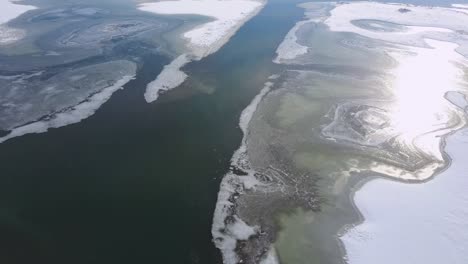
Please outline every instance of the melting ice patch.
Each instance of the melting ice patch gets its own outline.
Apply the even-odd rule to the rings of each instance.
[[[169,64],[164,67],[162,71],[155,80],[148,84],[145,94],[145,100],[149,103],[157,100],[160,94],[176,87],[182,84],[188,76],[180,69],[190,61],[187,54],[181,55]]]
[[[5,24],[10,21],[24,13],[37,8],[33,6],[17,4],[15,0],[2,0],[0,3],[0,45],[9,44],[17,41],[21,39],[25,36],[25,32],[21,29],[17,29],[6,26]]]
[[[272,62],[279,64],[288,64],[288,61],[292,61],[298,57],[307,53],[309,49],[309,47],[299,44],[297,36],[298,31],[305,25],[312,22],[316,23],[320,22],[325,18],[324,14],[327,7],[326,5],[322,6],[317,6],[315,5],[311,6],[306,3],[299,6],[307,9],[305,15],[307,19],[302,21],[297,22],[295,26],[289,31],[285,38],[279,46],[276,51],[277,56]]]
[[[93,115],[100,106],[109,100],[113,93],[123,87],[127,83],[135,77],[133,76],[122,76],[122,78],[114,84],[93,95],[84,101],[77,105],[69,108],[61,112],[53,114],[43,120],[38,121],[15,128],[11,132],[5,136],[0,138],[0,144],[12,138],[34,133],[42,133],[46,132],[51,128],[57,128],[80,122],[81,121]]]
[[[32,73],[6,76],[0,76],[0,85],[5,86],[0,91],[0,129],[10,133],[0,139],[0,143],[12,138],[31,133],[40,133],[45,132],[50,128],[56,128],[79,122],[84,119],[94,114],[97,109],[108,100],[114,92],[121,88],[135,76],[137,68],[136,64],[130,61],[118,60],[75,68],[70,68],[47,78],[42,76],[51,73],[46,70]]]
[[[68,67],[61,71],[55,72],[48,69],[34,72],[21,72],[4,76],[0,76],[0,86],[4,87],[0,91],[0,130],[9,131],[13,129],[35,121],[42,120],[55,113],[62,112],[85,101],[91,96],[100,92],[104,89],[113,85],[124,76],[133,76],[136,72],[136,64],[129,61],[117,60],[102,63],[79,67]]]
[[[468,109],[468,101],[466,95],[460,92],[456,91],[450,91],[446,93],[445,98],[453,104],[465,111]]]
[[[289,31],[285,38],[276,51],[277,56],[274,60],[274,62],[279,64],[281,63],[285,63],[285,61],[294,59],[301,55],[306,54],[308,50],[307,46],[300,45],[297,41],[298,40],[296,34],[299,29],[305,24],[310,21],[299,21],[294,27],[291,31]]]

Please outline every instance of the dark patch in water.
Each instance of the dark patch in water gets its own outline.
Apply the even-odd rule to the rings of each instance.
[[[11,131],[1,130],[0,131],[0,137],[3,137],[8,135]]]

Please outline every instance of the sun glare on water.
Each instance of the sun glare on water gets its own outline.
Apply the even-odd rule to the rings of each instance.
[[[431,48],[412,48],[412,53],[410,56],[398,54],[394,56],[398,59],[399,64],[394,73],[395,78],[391,86],[392,91],[394,94],[394,101],[391,112],[392,126],[401,141],[406,144],[415,144],[420,149],[442,160],[439,149],[439,140],[434,140],[434,135],[429,137],[421,136],[425,134],[446,128],[447,124],[453,116],[453,111],[454,107],[444,98],[445,93],[453,90],[457,90],[457,82],[461,77],[463,73],[454,62],[461,61],[465,58],[459,54],[454,50],[459,46],[453,43],[426,39],[426,42]]]

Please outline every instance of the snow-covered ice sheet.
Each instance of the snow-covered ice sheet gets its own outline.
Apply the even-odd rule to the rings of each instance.
[[[349,264],[412,264],[416,263],[433,264],[447,263],[456,264],[463,264],[468,263],[468,191],[468,164],[466,160],[468,156],[468,130],[465,129],[448,138],[447,151],[453,160],[450,168],[436,177],[431,181],[420,184],[410,184],[390,181],[383,179],[377,179],[365,184],[355,195],[355,202],[364,217],[364,222],[351,229],[341,237],[347,251]]]

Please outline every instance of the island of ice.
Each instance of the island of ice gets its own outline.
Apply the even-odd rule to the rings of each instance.
[[[219,50],[235,33],[245,22],[258,13],[266,2],[262,0],[177,0],[175,1],[165,1],[141,4],[139,7],[140,10],[151,12],[158,14],[173,15],[198,15],[210,17],[213,21],[208,22],[188,31],[183,34],[183,38],[188,41],[187,45],[188,51],[164,68],[162,72],[153,83],[148,84],[145,98],[148,103],[156,100],[159,93],[176,87],[182,83],[187,76],[180,70],[184,65],[192,60],[199,60],[204,57]],[[174,77],[176,81],[172,80]]]

